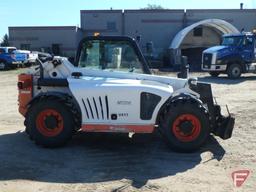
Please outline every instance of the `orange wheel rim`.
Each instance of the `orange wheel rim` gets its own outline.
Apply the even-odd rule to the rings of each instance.
[[[57,111],[52,109],[45,109],[39,113],[36,119],[36,126],[38,131],[43,135],[47,137],[53,137],[61,133],[64,127],[64,124],[62,115]]]
[[[200,121],[195,115],[189,114],[183,114],[179,116],[175,119],[175,120],[172,127],[172,131],[177,139],[183,142],[190,142],[195,140],[200,135],[201,129],[201,125]]]

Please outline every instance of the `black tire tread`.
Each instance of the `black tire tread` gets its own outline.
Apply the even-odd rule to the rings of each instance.
[[[31,128],[28,123],[28,115],[34,106],[42,102],[47,101],[54,101],[62,104],[66,106],[69,110],[71,112],[74,123],[74,126],[73,133],[77,132],[81,127],[81,116],[80,112],[75,104],[72,100],[72,97],[68,95],[63,95],[63,97],[58,97],[54,95],[42,95],[34,101],[28,106],[28,110],[25,117],[24,123],[25,127],[25,131],[28,135],[31,140],[35,140],[33,135],[31,131]],[[37,145],[41,145],[41,143],[35,141],[35,142]],[[56,147],[58,147],[57,145]]]
[[[161,135],[162,135],[164,140],[172,150],[179,152],[192,152],[200,148],[200,147],[206,140],[210,134],[209,114],[207,110],[203,105],[198,102],[197,102],[194,100],[185,99],[181,99],[179,100],[168,104],[162,112],[161,116],[159,119],[159,131]],[[166,132],[169,131],[168,121],[168,117],[169,119],[171,114],[172,115],[175,114],[178,109],[185,106],[186,105],[195,109],[199,109],[198,110],[201,114],[205,116],[206,117],[204,117],[207,122],[205,122],[207,126],[207,128],[206,132],[207,138],[197,146],[191,146],[187,148],[186,148],[179,146],[173,144],[172,141],[170,143],[170,137],[169,139],[167,135],[170,134]]]
[[[229,66],[227,70],[227,74],[230,79],[235,79],[239,78],[242,74],[242,68],[240,64],[234,63],[230,65]],[[233,77],[232,72],[232,67],[234,66],[239,66],[240,70],[240,75],[237,77]]]
[[[6,66],[2,69],[0,69],[1,70],[5,71],[8,70],[9,70],[9,66],[5,63],[8,63],[4,60],[0,60],[1,63],[2,61],[5,65]]]

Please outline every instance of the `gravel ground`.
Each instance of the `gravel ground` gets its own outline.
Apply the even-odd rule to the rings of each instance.
[[[211,136],[205,146],[198,152],[187,154],[179,154],[168,149],[157,135],[139,135],[131,139],[121,134],[92,134],[78,133],[68,145],[59,149],[47,149],[36,146],[24,132],[23,117],[17,112],[17,76],[22,70],[0,72],[0,192],[7,192],[22,191],[26,192],[39,191],[43,192],[56,191],[116,191],[205,191],[256,191],[256,122],[256,76],[247,75],[238,80],[230,80],[223,76],[217,79],[211,78],[206,74],[192,73],[191,76],[198,76],[201,81],[212,83],[214,96],[223,107],[228,104],[231,112],[235,114],[236,118],[235,130],[231,139],[225,141]],[[234,185],[231,176],[232,171],[247,169],[251,172],[243,186],[237,189]]]

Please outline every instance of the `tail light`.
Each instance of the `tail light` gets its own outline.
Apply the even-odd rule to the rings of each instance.
[[[30,75],[25,75],[21,74],[19,77],[19,82],[18,80],[17,86],[19,90],[24,89],[30,89],[32,86],[32,76]]]
[[[25,115],[27,111],[27,104],[31,101],[33,93],[33,76],[29,74],[20,74],[18,77],[18,81],[17,85],[19,92],[18,100],[19,102],[19,112],[23,115]]]

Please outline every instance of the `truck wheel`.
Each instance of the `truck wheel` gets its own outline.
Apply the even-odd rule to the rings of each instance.
[[[213,71],[208,73],[213,77],[218,77],[220,74],[220,72],[217,72]]]
[[[241,66],[238,64],[231,64],[228,68],[227,73],[229,78],[234,79],[239,78],[241,76],[242,70]]]
[[[27,67],[31,67],[32,65],[32,63],[28,62],[23,64],[25,65],[23,66]]]
[[[74,132],[76,125],[74,114],[70,108],[65,103],[61,102],[58,98],[47,97],[43,99],[40,99],[31,106],[28,111],[26,117],[26,128],[27,132],[30,136],[36,143],[45,147],[59,147],[63,145],[70,140]]]
[[[8,69],[7,65],[5,61],[0,61],[0,70],[7,70]]]
[[[172,149],[176,151],[183,152],[191,152],[196,150],[200,148],[204,143],[207,139],[210,133],[210,128],[208,114],[204,107],[196,102],[192,104],[189,100],[184,102],[180,102],[174,103],[170,105],[169,109],[160,123],[160,129],[162,129],[162,132],[166,138],[167,142]]]

